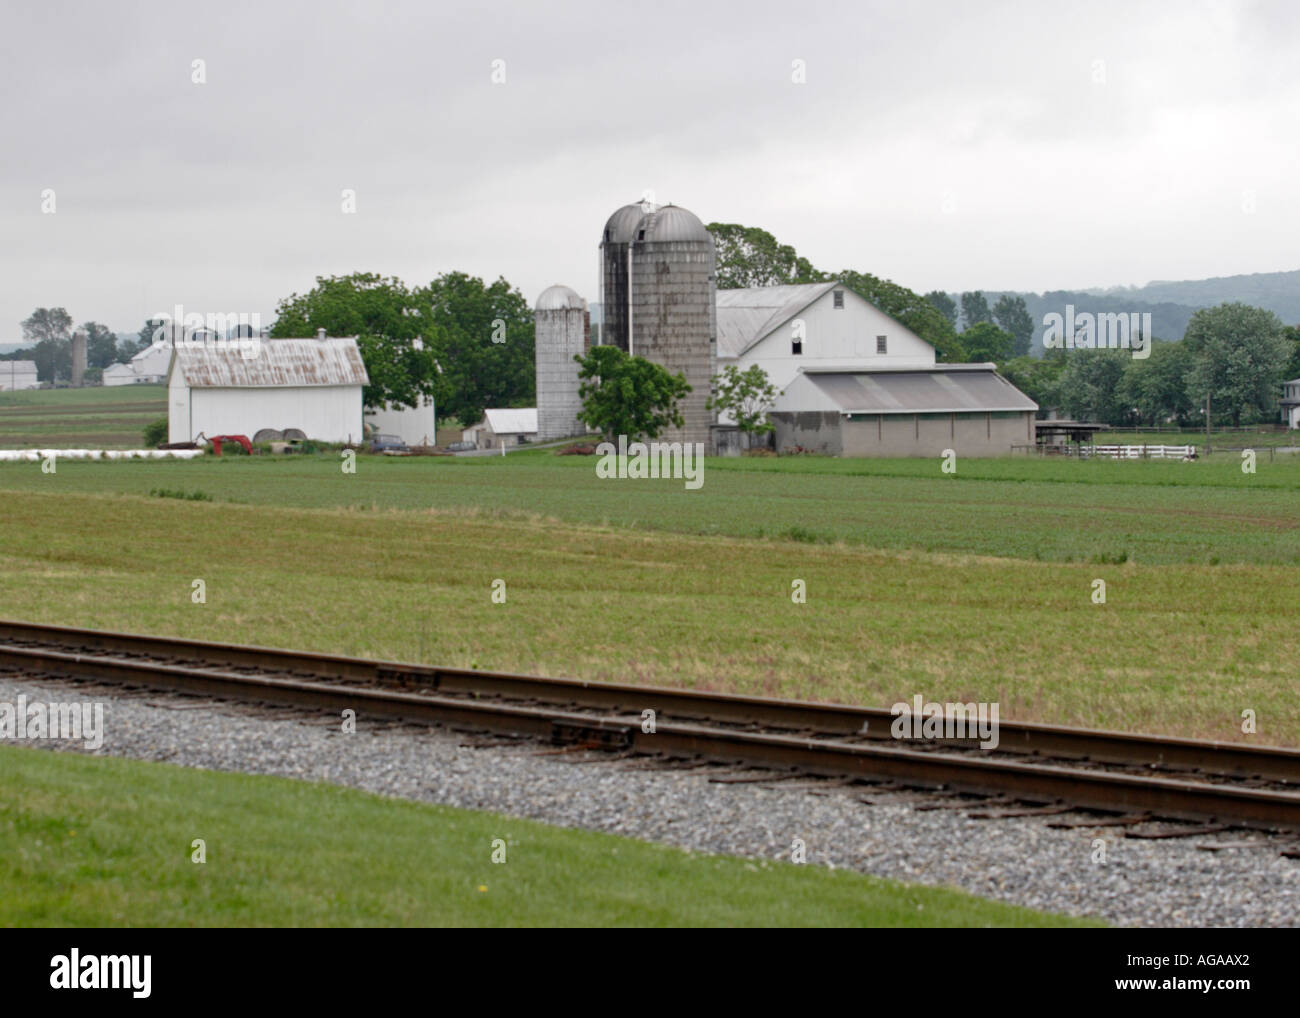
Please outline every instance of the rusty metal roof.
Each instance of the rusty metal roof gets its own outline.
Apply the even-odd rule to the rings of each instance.
[[[180,371],[186,383],[193,388],[348,386],[368,384],[369,380],[355,337],[322,339],[256,339],[213,342],[178,343],[168,374],[169,381],[173,372]]]

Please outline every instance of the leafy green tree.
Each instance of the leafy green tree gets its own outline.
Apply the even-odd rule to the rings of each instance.
[[[1287,364],[1283,372],[1284,382],[1300,378],[1300,326],[1288,326],[1283,328],[1283,337],[1290,345],[1290,353]]]
[[[117,355],[117,336],[105,326],[89,320],[80,327],[87,333],[87,366],[91,369],[97,368],[101,370],[115,362]]]
[[[1212,417],[1222,420],[1225,416],[1236,426],[1269,418],[1276,414],[1283,375],[1292,350],[1284,334],[1282,323],[1273,312],[1239,303],[1226,303],[1217,307],[1198,310],[1192,317],[1183,340],[1196,360],[1189,379],[1189,394],[1197,404],[1203,406],[1207,392],[1210,396]]]
[[[774,236],[760,228],[714,222],[707,226],[715,240],[717,284],[718,289],[728,289],[817,282],[826,278],[805,258],[800,257],[792,246],[779,244]]]
[[[961,334],[962,343],[965,348],[967,363],[992,362],[999,363],[1010,360],[1016,351],[1016,341],[1014,336],[989,322],[979,322]]]
[[[1131,408],[1142,423],[1157,425],[1173,422],[1184,425],[1193,421],[1196,410],[1188,394],[1188,381],[1195,364],[1194,356],[1186,343],[1154,341],[1149,356],[1144,359],[1129,359],[1119,386],[1118,396],[1121,403]]]
[[[764,370],[756,364],[742,372],[736,365],[728,365],[723,373],[712,377],[713,393],[707,403],[708,408],[730,413],[740,430],[753,434],[763,434],[774,430],[774,425],[766,418],[778,393]]]
[[[935,290],[924,295],[926,300],[930,302],[950,323],[955,330],[958,320],[958,308],[956,303],[946,292]]]
[[[1060,381],[1066,365],[1065,351],[1061,350],[1048,350],[1044,357],[1021,356],[999,364],[999,371],[1005,378],[1037,403],[1042,411],[1060,409]]]
[[[36,362],[39,381],[53,382],[58,378],[68,378],[71,374],[71,333],[73,321],[65,308],[37,308],[32,315],[21,323],[24,339],[35,343],[30,352],[30,358]]]
[[[1120,386],[1128,363],[1132,360],[1129,351],[1106,349],[1071,350],[1060,380],[1059,393],[1061,407],[1070,418],[1120,426],[1133,423],[1134,415],[1132,407],[1126,405],[1122,397]]]
[[[979,323],[992,321],[991,313],[986,299],[981,291],[963,292],[960,298],[964,331]]]
[[[1034,329],[1034,321],[1030,315],[1024,297],[1002,294],[994,305],[992,313],[999,327],[1014,337],[1015,342],[1014,351],[1017,356],[1030,354]]]
[[[677,403],[692,390],[682,374],[671,374],[666,368],[642,358],[628,355],[615,345],[593,347],[585,357],[574,356],[579,365],[579,393],[584,405],[577,418],[612,441],[624,434],[630,440],[658,437],[668,426],[682,427],[684,421]]]
[[[156,331],[169,323],[164,319],[147,319],[138,334],[138,342],[135,346],[136,353],[154,343]],[[124,358],[119,355],[119,362],[125,363],[134,353]]]
[[[431,324],[421,317],[419,302],[399,279],[371,273],[356,273],[346,276],[317,277],[315,288],[302,295],[294,294],[278,303],[276,322],[269,333],[272,338],[312,338],[321,327],[331,336],[355,336],[371,382],[363,390],[363,403],[369,409],[387,404],[395,409],[416,405],[421,396],[434,394],[437,376],[435,354],[421,334],[421,324]]]
[[[437,397],[439,415],[456,417],[467,424],[480,420],[485,408],[535,405],[534,315],[521,293],[501,277],[491,284],[461,272],[445,273],[413,294],[425,335],[432,336],[431,349],[439,367]]]
[[[118,345],[115,359],[117,363],[127,363],[146,346],[138,340],[125,340]]]
[[[962,362],[965,356],[964,347],[949,321],[930,301],[907,288],[888,280],[883,280],[867,273],[845,270],[834,276],[878,309],[898,321],[935,348],[938,359],[950,362]]]

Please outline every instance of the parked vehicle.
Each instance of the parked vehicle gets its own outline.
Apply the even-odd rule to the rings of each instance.
[[[448,451],[454,452],[469,451],[477,448],[476,443],[472,441],[458,441],[449,444],[447,447]]]
[[[370,444],[370,452],[375,453],[409,453],[409,448],[400,437],[388,434],[376,434]]]

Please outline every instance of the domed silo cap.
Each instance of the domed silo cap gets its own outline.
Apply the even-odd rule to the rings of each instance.
[[[574,290],[566,286],[557,284],[546,289],[539,295],[535,307],[535,311],[566,310],[570,309],[579,310],[586,310],[586,301]]]
[[[633,237],[637,225],[646,214],[646,210],[641,203],[626,205],[614,212],[607,221],[602,236],[602,243],[628,243]]]
[[[633,243],[654,242],[696,242],[713,243],[712,235],[698,217],[685,208],[673,205],[668,205],[643,216],[637,226],[632,238]]]

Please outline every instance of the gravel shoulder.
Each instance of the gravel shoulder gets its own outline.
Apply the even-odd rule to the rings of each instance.
[[[334,716],[276,715],[229,705],[203,706],[166,694],[83,693],[56,681],[0,676],[0,701],[91,702],[104,704],[105,741],[94,753],[206,768],[329,782],[398,797],[481,810],[742,857],[789,860],[797,838],[805,845],[807,862],[923,884],[957,887],[975,894],[1051,912],[1097,917],[1124,926],[1300,926],[1300,861],[1278,856],[1278,840],[1241,832],[1159,841],[1124,839],[1115,828],[1052,829],[1045,825],[1053,816],[973,821],[961,810],[916,811],[906,795],[873,792],[864,787],[827,787],[816,795],[803,788],[716,783],[708,769],[652,770],[583,753],[553,753],[537,741],[502,742],[442,729],[416,730],[358,719],[355,734],[345,734]],[[29,741],[18,744],[86,753],[82,743]],[[1210,852],[1196,847],[1215,842],[1240,846]]]

